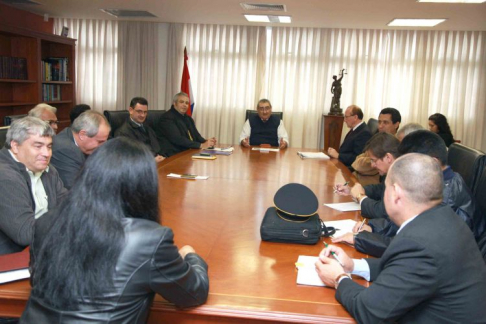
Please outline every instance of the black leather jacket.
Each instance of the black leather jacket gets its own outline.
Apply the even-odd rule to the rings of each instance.
[[[51,307],[48,300],[43,300],[34,295],[34,289],[21,319],[20,323],[145,323],[147,319],[154,295],[157,293],[167,300],[180,307],[188,307],[200,305],[206,301],[209,288],[209,281],[207,273],[207,265],[201,257],[194,253],[189,253],[183,260],[179,255],[177,247],[173,244],[173,233],[171,229],[150,221],[141,219],[125,218],[123,222],[126,243],[117,262],[113,288],[96,299],[80,301],[74,310],[65,311]],[[35,272],[35,261],[36,253],[49,222],[36,222],[36,229],[34,243],[31,247],[32,259],[32,271]]]
[[[442,205],[449,205],[455,213],[460,216],[472,231],[477,241],[485,230],[485,219],[482,215],[480,209],[476,207],[475,201],[461,176],[457,173],[453,172],[451,168],[447,167],[443,172],[444,179],[443,200]],[[398,230],[398,227],[388,219],[374,219],[372,223],[373,233],[367,232],[362,232],[356,235],[355,240],[355,248],[359,251],[377,257],[381,257]]]

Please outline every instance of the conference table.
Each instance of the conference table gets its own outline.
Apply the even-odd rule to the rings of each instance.
[[[351,186],[356,180],[345,166],[335,159],[328,160],[302,159],[297,155],[298,149],[290,148],[276,152],[265,152],[237,146],[230,156],[218,155],[216,160],[195,160],[191,158],[199,150],[189,150],[166,159],[158,164],[161,223],[174,229],[176,246],[190,245],[205,259],[209,267],[210,289],[208,299],[204,305],[189,309],[179,309],[157,295],[152,306],[148,323],[355,323],[349,313],[335,300],[335,290],[331,288],[300,285],[296,283],[297,271],[295,263],[300,255],[317,256],[324,247],[323,241],[331,243],[330,238],[322,238],[316,245],[308,245],[264,242],[260,237],[260,224],[267,208],[273,206],[273,198],[278,189],[287,183],[300,183],[310,188],[319,199],[319,217],[325,221],[347,219],[361,220],[359,212],[341,212],[322,205],[326,203],[350,202],[350,198],[336,195],[333,191],[334,184],[349,181]],[[30,293],[29,280],[0,285],[0,316],[20,316]],[[208,180],[177,179],[166,177],[170,173],[208,176]],[[339,245],[354,258],[367,257],[348,245]],[[352,279],[367,287],[367,282],[357,277]]]

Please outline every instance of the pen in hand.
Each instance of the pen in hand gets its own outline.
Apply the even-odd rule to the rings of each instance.
[[[364,217],[359,227],[358,228],[357,233],[359,233],[362,229],[366,221],[366,217],[365,219]]]
[[[335,253],[336,252],[331,252],[331,254],[338,263],[344,268],[344,265]],[[326,248],[328,247],[328,244],[325,242],[323,242]]]
[[[346,181],[343,185],[343,187],[346,186],[348,186],[349,182],[350,181]],[[336,186],[332,189],[334,189],[334,193],[337,193],[338,191],[337,187]]]

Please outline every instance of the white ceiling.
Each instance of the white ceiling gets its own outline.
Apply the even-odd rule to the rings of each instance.
[[[435,27],[426,29],[439,30],[453,30],[486,31],[486,3],[478,4],[420,3],[413,0],[259,0],[136,0],[32,0],[42,5],[19,5],[15,7],[44,15],[47,14],[51,17],[97,19],[117,19],[100,11],[101,8],[118,9],[145,10],[159,17],[147,19],[127,19],[134,20],[165,22],[244,25],[272,25],[261,23],[248,23],[242,15],[245,13],[288,15],[292,17],[292,24],[281,24],[281,26],[338,28],[379,29],[408,29],[386,26],[393,18],[448,18],[445,22]],[[273,3],[286,5],[287,12],[244,11],[239,2],[256,3]],[[425,29],[423,28],[407,28],[411,29]]]

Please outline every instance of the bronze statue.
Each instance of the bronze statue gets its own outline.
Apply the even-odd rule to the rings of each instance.
[[[342,92],[341,81],[346,73],[345,74],[345,69],[341,69],[340,76],[339,80],[335,74],[333,77],[334,80],[331,87],[331,92],[333,95],[330,112],[329,114],[332,115],[342,115],[342,110],[340,107],[340,99]]]

